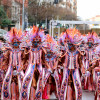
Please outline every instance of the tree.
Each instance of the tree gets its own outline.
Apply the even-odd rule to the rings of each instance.
[[[1,0],[0,1],[0,6],[1,4]]]
[[[42,19],[43,21],[45,19],[45,15],[46,9],[45,4],[39,5],[36,0],[31,0],[29,3],[28,13],[29,11],[28,15],[30,16],[28,16],[29,20],[29,22],[40,23]]]
[[[57,19],[58,16],[60,18],[58,19],[69,20],[75,20],[78,18],[74,15],[76,14],[74,14],[69,10],[67,9],[69,8],[65,8],[59,7],[57,4],[56,6],[52,5],[51,4],[46,2],[42,2],[41,4],[36,1],[38,0],[30,0],[29,3],[28,11],[29,13],[28,14],[29,22],[34,23],[41,23],[41,21],[43,21],[47,18],[49,20],[51,20],[53,17],[53,19]]]
[[[10,23],[11,25],[11,22],[8,18],[5,11],[4,10],[2,6],[0,6],[0,26],[5,27],[9,25]]]

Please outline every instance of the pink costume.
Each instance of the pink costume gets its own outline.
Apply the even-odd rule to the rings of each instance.
[[[1,93],[3,81],[4,76],[4,72],[1,67],[3,56],[3,51],[1,49],[1,43],[0,45],[0,99],[1,97]]]
[[[99,64],[98,68],[95,68],[94,70],[95,76],[95,80],[94,81],[96,85],[95,92],[95,100],[100,100],[100,62],[99,60]]]
[[[81,35],[78,30],[74,29],[68,29],[64,35],[63,36],[63,40],[65,45],[67,46],[66,53],[64,54],[65,58],[64,66],[63,79],[61,87],[60,98],[60,100],[72,100],[73,97],[76,100],[81,100],[82,98],[82,90],[80,76],[79,72],[80,66],[83,67],[80,57],[81,54],[80,53],[77,49],[77,47],[81,42]],[[73,82],[74,87],[75,91],[73,89],[72,86],[70,82]],[[71,51],[72,47],[76,48],[73,50],[75,51]],[[72,94],[75,92],[75,95],[72,96]],[[67,93],[67,97],[66,95]]]
[[[87,40],[86,35],[81,35],[82,39],[82,43],[80,44],[78,48],[82,55],[82,57],[81,57],[84,68],[85,70],[86,68],[86,42]],[[82,74],[82,69],[80,69],[81,76],[81,80],[82,86],[84,86],[86,77],[85,78]]]
[[[95,47],[97,46],[98,42],[98,37],[96,33],[90,33],[92,34],[89,33],[86,38],[87,38],[87,42],[85,43],[87,43],[86,54],[86,64],[85,62],[86,66],[86,68],[85,66],[86,70],[89,68],[89,62],[91,62],[93,60],[95,52]],[[88,89],[88,90],[92,91],[94,87],[93,84],[93,73],[92,71],[89,77],[86,76],[85,79],[84,89]]]
[[[62,32],[59,40],[58,39],[58,44],[60,49],[61,55],[62,56],[65,54],[66,50],[66,45],[64,45],[64,41],[63,36],[65,33],[66,32]],[[58,63],[58,70],[59,74],[60,84],[61,85],[63,77],[63,73],[64,69],[63,71],[64,65],[63,63],[64,59],[65,58],[61,59]]]
[[[43,79],[44,82],[43,87],[44,91],[47,86],[48,90],[47,88],[47,93],[48,91],[49,93],[48,92],[47,94],[47,98],[42,98],[45,99],[50,99],[50,93],[50,89],[53,89],[49,87],[52,87],[50,85],[50,81],[52,81],[50,78],[49,80],[50,76],[54,77],[54,78],[56,85],[57,97],[59,100],[60,96],[60,82],[58,73],[57,69],[58,63],[58,59],[60,55],[59,49],[56,47],[58,46],[56,42],[57,41],[52,40],[54,39],[48,35],[46,37],[46,42],[45,40],[46,45],[45,46],[46,50],[45,59],[45,68],[44,81]],[[47,85],[47,81],[48,79],[49,83]]]
[[[93,77],[94,75],[93,79],[95,80],[93,80],[95,84],[95,100],[100,100],[100,44],[96,49],[95,58],[92,62],[93,65],[91,66],[94,66],[94,72]]]
[[[38,100],[42,100],[42,55],[43,51],[42,47],[43,48],[42,44],[44,40],[44,35],[43,30],[38,30],[38,28],[34,26],[33,25],[33,29],[30,33],[29,36],[28,40],[29,39],[32,45],[30,51],[30,56],[29,65],[25,73],[25,75],[23,79],[23,82],[20,96],[20,100],[29,100],[30,97],[30,100],[34,100],[34,99]],[[34,77],[36,69],[38,70],[39,74],[39,78],[37,84],[35,79],[34,81]],[[35,86],[33,85],[34,83],[35,85]],[[36,92],[35,90],[36,88]],[[33,96],[34,95],[36,96]]]
[[[1,67],[2,62],[3,58],[3,53],[2,49],[3,45],[3,42],[0,42],[0,99],[1,97],[1,93],[3,80],[4,76],[4,72]]]
[[[20,39],[22,39],[21,34],[22,34],[21,32],[17,32],[17,31],[16,29],[12,29],[7,35],[8,39],[8,43],[9,42],[11,46],[10,50],[9,65],[4,79],[2,89],[2,95],[1,99],[13,99],[17,100],[18,99],[21,86],[22,77],[24,76],[23,73],[20,73],[18,76],[17,73],[17,71],[21,65],[21,55],[19,47],[20,43]],[[18,78],[17,80],[17,75],[18,77]]]

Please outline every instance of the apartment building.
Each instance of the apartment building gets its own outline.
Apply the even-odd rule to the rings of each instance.
[[[54,0],[38,0],[36,1],[40,3],[38,4],[42,4],[43,2],[50,3],[52,6],[54,4]]]
[[[67,8],[74,13],[77,14],[77,0],[37,0],[39,3],[46,2],[50,3],[54,5],[58,5],[58,6],[63,8]]]
[[[65,8],[67,8],[74,13],[77,14],[77,0],[59,0],[59,6]]]
[[[91,29],[100,29],[100,24],[90,24],[89,27]],[[100,15],[97,15],[93,17],[87,20],[91,21],[100,21]]]
[[[19,29],[22,27],[22,8],[23,0],[1,0],[1,5],[5,6],[4,7],[5,12],[6,11],[8,18],[10,18],[13,24],[13,26],[14,24],[16,28]],[[24,3],[26,9],[28,6],[28,0],[25,0],[25,5]],[[25,19],[26,18],[25,21],[28,21],[28,18],[26,16],[27,16],[27,11],[25,14]]]

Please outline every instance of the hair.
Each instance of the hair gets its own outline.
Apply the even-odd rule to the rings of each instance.
[[[0,56],[3,52],[0,48]]]
[[[10,51],[7,51],[6,54],[6,56],[4,56],[3,60],[6,64],[7,65],[8,65],[10,60],[9,61],[10,57]]]
[[[24,62],[23,63],[24,65],[27,61],[28,59],[29,61],[29,52],[28,54],[24,54],[24,52],[23,50],[21,57],[21,58]],[[27,50],[28,52],[28,47]]]
[[[5,43],[7,41],[1,36],[0,35],[0,40]]]

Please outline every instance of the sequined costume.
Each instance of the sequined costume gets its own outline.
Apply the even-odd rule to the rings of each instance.
[[[63,35],[64,42],[63,43],[67,46],[66,53],[61,57],[65,57],[64,64],[64,68],[63,79],[61,87],[60,96],[60,100],[67,100],[65,99],[69,100],[73,99],[77,100],[81,100],[82,98],[82,90],[80,77],[79,70],[81,68],[83,69],[84,68],[81,60],[81,55],[79,51],[78,52],[77,47],[81,42],[81,35],[79,31],[75,29],[69,29],[65,31],[67,32]],[[74,95],[71,94],[76,94]]]
[[[39,30],[36,26],[33,26],[33,30],[30,32],[28,40],[32,43],[31,44],[29,55],[30,55],[29,58],[29,64],[24,77],[22,87],[20,96],[20,100],[28,100],[30,97],[30,100],[35,100],[33,99],[39,100],[37,99],[42,100],[42,62],[43,48],[42,44],[44,40],[44,34],[43,30]]]
[[[100,98],[100,44],[96,49],[95,55],[94,59],[90,62],[91,67],[90,65],[89,68],[87,70],[91,72],[91,70],[94,70],[93,75],[93,81],[95,88],[95,96],[94,100],[99,100]]]
[[[85,53],[86,57],[85,60],[86,58],[86,62],[85,65],[86,63],[85,67],[86,65],[85,69],[87,70],[89,67],[90,66],[89,63],[90,62],[94,59],[95,53],[95,49],[97,45],[98,47],[98,42],[99,40],[97,34],[93,32],[94,33],[88,33],[88,35],[86,37],[87,41],[86,42],[87,47],[85,52],[86,54]],[[93,70],[91,70],[91,72],[89,73],[91,73],[89,77],[85,77],[85,80],[84,89],[88,89],[89,91],[93,91],[94,90],[93,79]]]
[[[50,99],[50,92],[52,88],[51,87],[55,88],[55,94],[58,99],[60,98],[60,82],[57,68],[58,64],[58,60],[60,55],[59,49],[57,48],[58,46],[56,41],[54,41],[52,37],[48,35],[46,37],[46,42],[45,40],[46,44],[45,46],[46,52],[45,57],[44,62],[45,60],[45,67],[46,65],[45,69],[44,80],[43,79],[44,82],[43,87],[44,89],[47,88],[47,91],[44,92],[47,92],[47,98],[44,97],[44,99]],[[54,78],[55,84],[52,79]]]
[[[21,65],[21,61],[20,59],[21,57],[20,48],[19,48],[21,36],[22,35],[21,30],[19,33],[15,28],[13,29],[9,32],[8,31],[7,37],[8,35],[8,40],[6,41],[8,41],[10,45],[9,50],[9,57],[8,55],[9,60],[8,60],[9,62],[7,70],[5,77],[3,81],[2,91],[2,95],[1,99],[13,99],[17,100],[20,99],[16,97],[18,96],[19,98],[19,93],[21,86],[20,76],[23,74],[17,75],[17,71]]]

